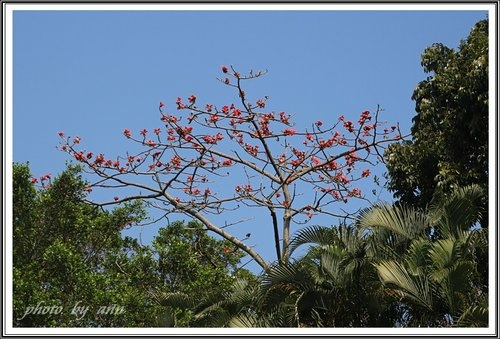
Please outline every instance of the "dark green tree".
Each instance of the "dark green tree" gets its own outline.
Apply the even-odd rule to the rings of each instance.
[[[230,242],[223,239],[217,239],[208,235],[202,224],[192,221],[186,224],[180,221],[172,222],[168,227],[160,229],[158,234],[153,241],[152,248],[158,260],[158,271],[160,282],[152,295],[159,304],[170,307],[165,313],[166,319],[164,325],[180,327],[197,325],[193,306],[210,300],[218,300],[222,295],[230,290],[234,282],[240,277],[245,277],[251,280],[255,279],[248,270],[239,267],[240,259],[246,254]],[[177,304],[171,299],[177,300],[181,298],[191,300],[187,303]],[[164,301],[170,297],[169,303]],[[185,305],[190,305],[186,309]]]
[[[416,104],[416,112],[411,129],[413,140],[392,144],[385,152],[389,178],[388,187],[401,202],[424,207],[432,201],[450,193],[453,189],[476,183],[486,190],[488,183],[488,20],[481,20],[473,27],[467,39],[461,42],[457,51],[438,43],[427,48],[422,55],[422,64],[424,71],[430,75],[418,84],[412,97]],[[485,214],[481,225],[486,226],[487,217]],[[487,196],[483,202],[487,205]]]
[[[83,201],[88,189],[80,174],[80,167],[70,166],[53,180],[47,174],[40,179],[42,186],[36,187],[28,166],[24,164],[13,164],[13,258],[13,296],[14,326],[45,327],[137,327],[163,326],[169,324],[169,310],[158,303],[155,297],[158,291],[188,293],[200,299],[222,292],[232,284],[233,276],[251,275],[248,271],[236,268],[243,254],[230,243],[208,236],[199,224],[176,222],[165,228],[161,228],[152,245],[146,247],[130,237],[122,237],[121,232],[124,227],[141,221],[146,217],[140,201],[115,207],[111,212]],[[71,313],[75,306],[89,308],[85,315]],[[175,315],[182,321],[190,318],[189,313]],[[41,313],[49,307],[53,307],[52,312]]]
[[[150,325],[150,322],[137,314],[144,307],[148,306],[144,291],[130,284],[128,278],[121,273],[117,262],[108,260],[110,253],[117,253],[128,247],[134,247],[134,241],[130,239],[122,239],[120,232],[125,225],[143,220],[144,212],[139,202],[106,211],[82,202],[85,193],[85,184],[79,174],[79,167],[70,166],[52,181],[49,175],[42,177],[43,187],[36,189],[27,164],[13,164],[13,302],[14,326],[54,326],[58,327],[119,326],[133,326]],[[136,267],[140,253],[136,251],[125,259]],[[72,312],[75,306],[88,308],[85,315]],[[54,307],[52,312],[41,314],[44,307]]]

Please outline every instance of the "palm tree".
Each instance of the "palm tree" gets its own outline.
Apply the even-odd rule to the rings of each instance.
[[[252,316],[256,314],[258,310],[254,305],[258,305],[257,299],[259,295],[258,286],[255,281],[249,281],[243,278],[237,278],[231,289],[221,294],[210,294],[201,299],[199,297],[179,292],[166,292],[159,290],[152,294],[152,298],[160,305],[166,307],[165,320],[164,326],[171,327],[226,327],[235,326],[240,321],[244,322],[246,315],[248,324]]]
[[[488,321],[487,292],[487,274],[480,270],[480,263],[488,248],[487,229],[480,229],[477,224],[482,212],[478,206],[483,193],[476,185],[456,190],[453,195],[423,211],[407,206],[386,204],[375,206],[362,212],[355,224],[332,227],[312,226],[298,231],[290,243],[290,254],[305,244],[310,245],[305,255],[286,264],[276,264],[253,284],[238,279],[230,291],[202,301],[179,293],[158,294],[158,303],[171,307],[170,324],[176,326],[257,327],[340,327],[445,326],[486,326]]]
[[[487,229],[478,228],[478,222],[481,216],[480,201],[484,193],[478,186],[470,186],[457,190],[447,198],[431,206],[428,211],[423,212],[408,206],[388,205],[375,206],[359,217],[359,226],[374,239],[378,239],[379,253],[385,252],[385,257],[374,264],[388,297],[400,302],[405,312],[398,325],[406,326],[487,326],[488,321],[487,294],[487,279],[478,271],[480,259],[488,248]],[[389,244],[388,249],[384,250],[379,247],[384,243]],[[406,250],[400,251],[406,246]]]
[[[231,290],[221,296],[201,301],[180,293],[157,293],[156,298],[161,305],[168,306],[170,310],[170,326],[265,327],[336,327],[391,326],[396,315],[387,316],[396,307],[381,302],[382,285],[366,251],[367,243],[352,226],[341,225],[333,228],[314,226],[299,231],[291,243],[289,251],[293,252],[300,246],[306,244],[312,245],[305,256],[286,265],[276,264],[253,285],[238,279]],[[186,313],[190,315],[186,322]]]
[[[388,305],[380,297],[382,286],[372,265],[372,258],[368,252],[368,242],[355,226],[342,224],[337,227],[312,226],[298,231],[291,242],[290,249],[292,254],[300,245],[311,244],[306,254],[298,260],[285,265],[273,266],[263,279],[264,300],[268,308],[281,307],[288,311],[288,318],[293,320],[290,326],[335,327],[391,326],[397,311],[393,305]]]

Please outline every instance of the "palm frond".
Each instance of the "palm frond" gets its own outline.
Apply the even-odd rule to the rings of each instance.
[[[388,204],[374,205],[370,210],[361,215],[358,221],[359,224],[363,230],[378,228],[386,229],[392,232],[396,235],[402,237],[407,240],[410,240],[423,233],[423,232],[429,225],[427,216],[423,213],[409,206],[392,206]]]
[[[450,267],[451,267],[456,260],[460,259],[460,254],[456,245],[457,243],[455,239],[451,238],[436,240],[429,251],[429,255],[433,266],[436,271]]]
[[[401,263],[394,261],[384,261],[375,265],[381,280],[386,286],[402,296],[403,297],[421,307],[432,310],[432,297],[427,278],[420,276],[414,276],[409,273]]]
[[[247,328],[266,327],[264,322],[262,318],[257,317],[256,315],[244,313],[245,314],[239,314],[231,318],[228,323],[228,327]]]
[[[444,236],[451,236],[458,237],[461,231],[469,231],[479,220],[482,213],[481,200],[484,195],[484,191],[477,185],[472,185],[456,189],[449,198],[443,199],[431,206],[431,222],[436,225]]]
[[[182,309],[192,308],[196,306],[198,302],[194,298],[187,294],[178,292],[157,292],[153,294],[153,298],[159,305],[166,306],[174,308],[184,308]]]
[[[464,311],[458,320],[454,323],[454,327],[488,327],[489,321],[489,314],[487,306],[470,306]]]
[[[296,232],[293,238],[290,242],[289,249],[290,247],[290,253],[292,253],[300,246],[304,244],[329,245],[328,244],[333,244],[338,237],[337,232],[334,228],[325,227],[323,226],[314,225],[309,227],[304,228]]]
[[[406,257],[406,261],[407,267],[410,273],[414,275],[425,274],[427,268],[430,264],[431,260],[429,254],[432,244],[428,239],[422,237],[417,239],[413,240],[408,250]]]

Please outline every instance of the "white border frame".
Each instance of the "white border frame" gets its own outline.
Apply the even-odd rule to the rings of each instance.
[[[28,4],[21,3],[12,4],[3,3],[4,49],[5,56],[3,65],[4,103],[5,114],[3,118],[5,127],[4,142],[5,157],[4,168],[5,192],[4,221],[12,220],[12,198],[11,194],[12,190],[12,166],[13,70],[13,12],[28,10],[46,11],[53,10],[80,11],[84,10],[103,11],[194,11],[246,11],[250,10],[271,11],[333,11],[357,10],[370,11],[411,11],[415,10],[428,11],[475,10],[488,11],[490,28],[489,42],[491,47],[489,51],[489,72],[494,75],[489,77],[489,124],[490,128],[489,139],[489,173],[491,173],[489,183],[489,208],[492,213],[489,214],[489,225],[496,225],[496,192],[497,132],[494,128],[498,126],[497,113],[497,75],[496,54],[498,50],[497,12],[494,4],[341,4],[202,4],[198,3],[184,4]],[[381,336],[405,336],[409,335],[428,336],[444,335],[457,337],[464,336],[485,336],[498,335],[497,303],[497,231],[496,227],[489,227],[489,243],[496,245],[489,248],[490,267],[489,274],[490,283],[489,328],[386,328],[331,328],[325,329],[307,328],[266,328],[244,329],[190,328],[186,329],[174,328],[22,328],[12,327],[12,226],[3,228],[5,243],[4,251],[5,275],[4,285],[5,301],[3,305],[5,322],[3,329],[4,335],[39,335],[44,336],[81,335],[154,336],[165,335],[186,336],[201,335],[210,336],[261,335],[296,336]]]

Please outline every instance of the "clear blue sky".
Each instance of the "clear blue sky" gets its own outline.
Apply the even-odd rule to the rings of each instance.
[[[58,130],[81,137],[85,148],[108,154],[123,154],[129,146],[121,134],[126,126],[134,131],[159,126],[158,103],[163,100],[174,111],[176,96],[186,97],[195,92],[201,102],[221,102],[233,95],[216,80],[222,64],[233,65],[240,71],[269,69],[268,76],[254,82],[248,92],[255,96],[270,95],[269,109],[293,113],[298,126],[309,124],[314,120],[335,121],[339,115],[354,116],[367,109],[373,111],[379,103],[385,110],[385,119],[399,123],[408,132],[415,112],[411,96],[417,83],[426,77],[420,65],[420,55],[426,47],[437,41],[454,48],[467,36],[474,23],[487,17],[486,11],[451,11],[142,11],[18,11],[14,13],[14,70],[13,161],[30,163],[33,175],[39,176],[48,172],[55,174],[63,170],[69,157],[56,149],[59,141]],[[270,242],[271,233],[253,230],[252,244],[269,260],[273,260],[274,250]],[[156,226],[141,230],[143,242],[148,242],[157,230]],[[238,235],[245,234],[250,226],[243,226]],[[137,235],[139,228],[127,233]]]

